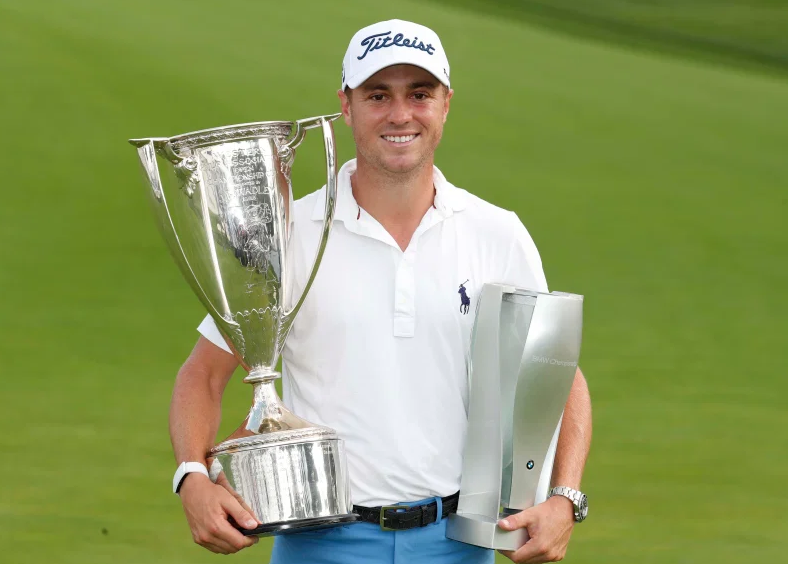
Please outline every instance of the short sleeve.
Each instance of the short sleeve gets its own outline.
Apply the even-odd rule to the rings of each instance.
[[[503,282],[522,288],[534,290],[540,292],[549,292],[539,253],[535,244],[527,230],[515,213],[510,211],[513,224],[513,237],[503,276]]]
[[[197,329],[200,334],[218,347],[231,354],[233,354],[211,316],[207,315],[200,324]]]

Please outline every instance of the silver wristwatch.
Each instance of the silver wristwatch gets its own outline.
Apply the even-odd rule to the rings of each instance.
[[[586,495],[579,491],[565,486],[559,486],[551,489],[548,494],[548,498],[558,495],[568,498],[573,503],[574,509],[574,520],[579,523],[586,519],[588,512],[588,499]]]

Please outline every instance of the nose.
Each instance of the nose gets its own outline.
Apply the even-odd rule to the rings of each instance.
[[[390,106],[389,119],[390,123],[397,125],[405,124],[411,121],[412,117],[412,113],[407,98],[399,97],[394,97]]]

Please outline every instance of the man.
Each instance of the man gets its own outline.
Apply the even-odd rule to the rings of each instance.
[[[364,28],[353,37],[344,60],[340,100],[344,119],[353,132],[358,156],[339,170],[336,220],[317,277],[282,351],[285,404],[310,422],[334,428],[346,444],[353,502],[361,514],[379,515],[380,505],[431,505],[432,520],[406,530],[388,531],[368,522],[275,538],[272,562],[277,564],[371,562],[492,563],[493,552],[445,538],[446,515],[456,506],[467,417],[467,353],[473,321],[470,310],[484,281],[496,281],[546,292],[547,288],[537,249],[518,217],[453,186],[433,164],[452,96],[448,61],[436,33],[426,27],[394,19]],[[203,336],[177,376],[169,421],[177,462],[203,462],[219,427],[221,395],[237,364],[209,316],[199,328]],[[251,529],[257,522],[226,489],[213,483],[201,471],[187,474],[180,483],[180,495],[195,541],[214,552],[231,553],[257,542],[244,537],[228,523],[228,517]],[[544,562],[562,559],[574,524],[574,506],[568,498],[559,495],[499,523],[505,530],[526,527],[531,538],[519,551],[505,553],[516,562]],[[590,403],[584,377],[578,372],[564,414],[553,474],[553,485],[578,489],[591,436]],[[291,245],[293,296],[301,295],[322,229],[324,189],[295,202]]]

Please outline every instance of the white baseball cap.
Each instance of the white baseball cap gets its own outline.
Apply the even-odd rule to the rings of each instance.
[[[431,73],[444,85],[450,86],[450,68],[444,49],[436,33],[427,27],[414,23],[401,20],[389,20],[373,24],[358,31],[351,40],[343,60],[342,89],[346,87],[356,88],[374,74],[384,68],[399,64],[407,64],[417,66]]]

